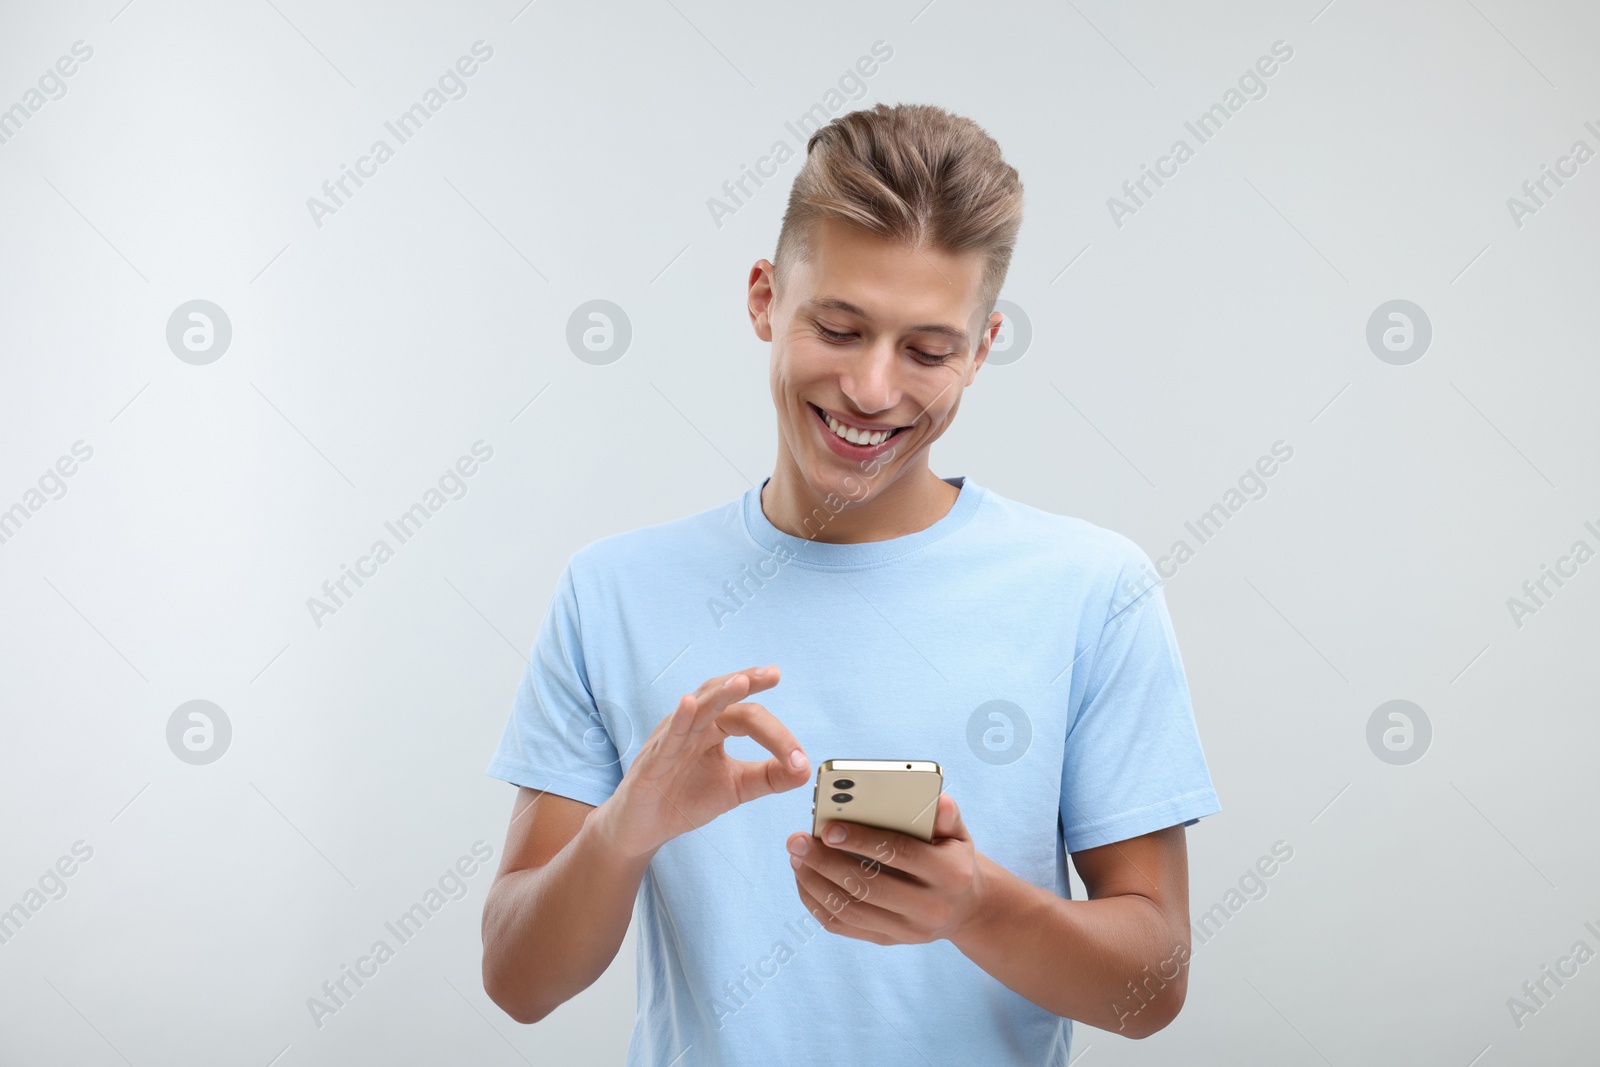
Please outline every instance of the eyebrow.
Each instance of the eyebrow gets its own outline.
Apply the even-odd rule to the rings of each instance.
[[[839,311],[869,320],[871,316],[857,306],[839,298],[816,298],[807,302],[806,307],[830,309]],[[928,333],[946,336],[964,345],[968,340],[966,332],[945,324],[934,323],[912,326],[909,332]]]

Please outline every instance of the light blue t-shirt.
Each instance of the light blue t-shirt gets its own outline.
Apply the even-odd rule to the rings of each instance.
[[[770,663],[781,667],[781,683],[752,697],[792,730],[815,768],[828,758],[936,760],[979,851],[1024,880],[1069,897],[1065,855],[1187,822],[1220,810],[1196,732],[1187,685],[1161,588],[1148,582],[1148,558],[1131,540],[1085,521],[1040,511],[955,476],[959,495],[949,513],[921,531],[884,541],[833,545],[780,532],[761,511],[759,486],[720,507],[596,541],[572,555],[545,615],[488,775],[597,806],[612,794],[643,742],[681,697],[710,677]],[[824,931],[799,898],[785,846],[789,833],[811,829],[812,790],[804,786],[747,803],[664,845],[651,860],[637,899],[637,1011],[626,1062],[634,1067],[735,1067],[763,1063],[1066,1065],[1072,1024],[1011,991],[948,943],[882,946]],[[763,761],[770,754],[749,738],[733,737],[725,745],[734,758]]]

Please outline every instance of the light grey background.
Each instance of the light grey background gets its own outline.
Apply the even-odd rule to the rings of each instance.
[[[1595,691],[1600,562],[1588,562],[1518,627],[1506,602],[1600,522],[1594,392],[1600,160],[1589,162],[1519,227],[1506,202],[1581,139],[1600,150],[1599,13],[1579,2],[975,4],[949,0],[756,8],[724,1],[343,4],[110,2],[3,8],[0,108],[13,106],[80,39],[94,54],[0,148],[4,244],[0,264],[0,508],[12,507],[80,439],[94,454],[0,546],[3,605],[0,908],[11,907],[80,839],[94,853],[0,950],[0,1059],[9,1064],[620,1063],[633,1013],[633,936],[599,983],[532,1029],[512,1024],[481,992],[478,922],[491,865],[319,1028],[305,1005],[481,838],[498,859],[514,790],[482,775],[557,573],[591,539],[725,503],[769,472],[776,448],[766,358],[743,309],[747,269],[771,250],[798,155],[718,227],[706,201],[767,151],[879,39],[894,49],[857,101],[936,102],[985,125],[1024,177],[1028,214],[1003,296],[1030,318],[1029,350],[980,373],[932,464],[1025,502],[1122,530],[1158,557],[1278,439],[1294,456],[1166,585],[1223,814],[1190,830],[1192,903],[1197,919],[1281,840],[1294,855],[1195,955],[1187,1005],[1174,1025],[1144,1043],[1078,1027],[1083,1064],[1570,1064],[1594,1058],[1600,962],[1590,962],[1519,1028],[1506,1001],[1600,926]],[[315,625],[306,604],[481,439],[494,457],[335,614]],[[479,39],[494,55],[342,208],[316,225],[305,203],[376,139]],[[1294,55],[1136,214],[1115,225],[1107,204],[1280,39]],[[1368,717],[1389,699],[1415,701],[1434,729],[1425,757],[1396,767],[1367,747]],[[567,349],[568,315],[595,298],[624,308],[633,338],[621,360],[597,367]],[[1424,308],[1434,339],[1420,361],[1392,366],[1367,347],[1368,316],[1395,298]],[[168,717],[196,698],[223,708],[233,733],[222,759],[192,766],[167,748]],[[233,340],[214,363],[185,363],[166,344],[168,317],[195,298],[224,309]]]

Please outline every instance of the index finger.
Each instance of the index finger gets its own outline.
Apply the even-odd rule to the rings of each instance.
[[[799,742],[783,723],[767,709],[756,703],[740,703],[734,705],[715,721],[719,729],[724,735],[749,737],[773,754],[773,758],[763,761],[733,761],[739,773],[738,790],[740,803],[771,793],[787,791],[803,784],[810,779],[809,762]]]
[[[698,734],[731,705],[751,694],[769,689],[778,683],[780,672],[776,666],[771,665],[764,667],[754,667],[709,679],[692,694],[696,707],[688,726],[689,733]],[[740,678],[745,679],[746,685],[739,685]]]
[[[749,682],[751,687],[747,692],[752,693],[765,690],[776,684],[779,678],[780,670],[775,664],[748,668],[726,674],[703,683],[701,690],[710,687],[713,691],[738,675],[743,675]]]

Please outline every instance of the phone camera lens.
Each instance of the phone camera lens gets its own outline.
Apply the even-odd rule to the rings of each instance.
[[[844,792],[840,792],[832,795],[831,799],[837,803],[845,803],[850,801],[853,799],[851,794]]]
[[[854,781],[847,778],[842,778],[834,781],[833,786],[837,789],[846,790],[851,788],[855,785]]]

